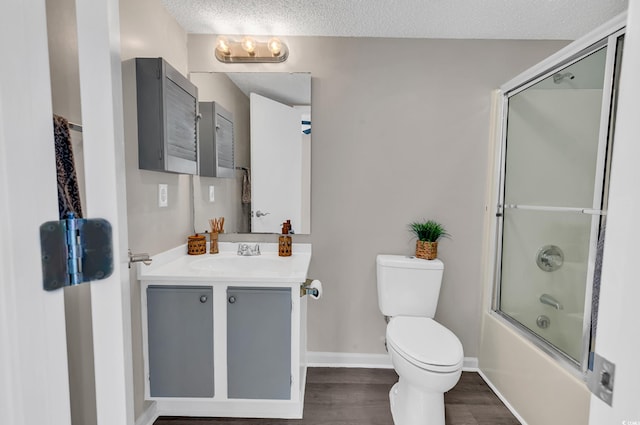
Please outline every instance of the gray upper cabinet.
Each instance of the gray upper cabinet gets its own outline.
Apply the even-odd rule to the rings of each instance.
[[[235,174],[234,147],[234,126],[232,113],[223,108],[219,103],[213,102],[200,102],[199,107],[201,116],[200,127],[200,175],[207,177],[221,177],[232,178]]]
[[[197,122],[198,116],[197,87],[161,58],[136,58],[136,71],[138,126],[139,169],[189,174],[198,174],[198,139]]]

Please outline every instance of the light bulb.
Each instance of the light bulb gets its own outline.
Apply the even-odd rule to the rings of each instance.
[[[254,55],[255,54],[256,42],[252,37],[247,36],[242,39],[241,44],[242,48],[250,55]]]
[[[230,53],[230,46],[228,41],[226,37],[222,36],[221,36],[217,38],[216,43],[216,49],[220,52],[225,55],[229,55]]]
[[[269,51],[274,55],[272,56],[279,56],[281,52],[282,46],[282,45],[281,41],[277,38],[273,37],[268,42],[268,47]]]

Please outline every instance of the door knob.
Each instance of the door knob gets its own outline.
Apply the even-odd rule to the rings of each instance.
[[[230,296],[228,299],[229,303],[232,304],[236,302],[236,297],[234,296]]]
[[[264,216],[271,214],[268,212],[263,212],[259,210],[256,211],[256,215],[258,218]]]
[[[201,303],[206,303],[208,299],[209,298],[205,295],[201,295],[199,299]]]

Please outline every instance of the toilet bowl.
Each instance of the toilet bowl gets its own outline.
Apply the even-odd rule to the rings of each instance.
[[[390,405],[395,425],[445,425],[444,402],[444,393],[454,387],[461,375],[463,360],[463,350],[459,339],[450,331],[430,318],[397,316],[391,319],[387,327],[387,346],[394,368],[399,376],[399,381],[390,390]]]
[[[463,350],[461,342],[450,330],[433,320],[441,287],[444,265],[440,260],[425,260],[412,257],[396,255],[378,255],[376,260],[377,264],[377,278],[378,300],[380,311],[390,319],[386,331],[387,348],[394,367],[399,376],[399,381],[390,390],[390,402],[394,425],[445,425],[444,400],[444,393],[452,388],[458,381],[461,375],[463,360]]]

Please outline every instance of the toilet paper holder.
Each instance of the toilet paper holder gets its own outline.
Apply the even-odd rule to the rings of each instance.
[[[322,296],[322,284],[319,280],[313,279],[307,279],[304,283],[300,285],[300,297],[307,295],[311,296],[312,298],[317,299]]]

